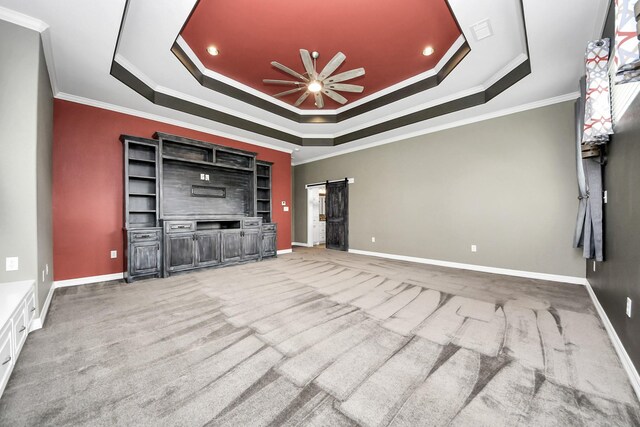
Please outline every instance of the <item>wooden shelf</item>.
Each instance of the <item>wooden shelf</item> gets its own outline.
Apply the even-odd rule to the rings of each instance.
[[[154,197],[157,195],[154,193],[134,193],[130,192],[129,195],[132,196],[149,197]]]
[[[156,177],[145,176],[137,175],[129,175],[129,178],[139,179],[152,180],[156,181]]]
[[[267,179],[271,177],[269,175],[265,175],[257,174],[256,176],[259,178],[267,178]]]
[[[270,199],[257,199],[257,201],[262,202],[270,202]]]
[[[130,210],[130,213],[154,213],[156,212],[155,208],[154,210]]]
[[[178,157],[163,155],[162,158],[166,160],[175,161],[185,163],[194,164],[211,167],[222,168],[226,169],[253,172],[253,168],[248,168],[236,166],[227,165],[223,164],[204,161],[186,159]]]
[[[129,161],[140,162],[145,163],[154,164],[157,162],[154,160],[147,159],[135,158],[129,157]]]
[[[257,189],[266,190],[270,190],[270,187],[264,187],[258,186]]]

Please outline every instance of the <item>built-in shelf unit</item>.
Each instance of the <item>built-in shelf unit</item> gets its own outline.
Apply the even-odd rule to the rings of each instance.
[[[197,268],[219,266],[276,256],[277,225],[272,223],[271,182],[272,163],[256,160],[256,153],[162,133],[156,133],[153,140],[123,135],[125,172],[125,223],[127,243],[127,280],[168,275]]]

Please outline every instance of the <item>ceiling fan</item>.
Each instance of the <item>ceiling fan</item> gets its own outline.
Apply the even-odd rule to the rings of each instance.
[[[346,57],[342,52],[338,52],[318,74],[316,70],[316,61],[319,56],[319,52],[310,53],[304,49],[300,49],[301,58],[306,72],[301,74],[275,61],[271,62],[272,66],[298,79],[298,81],[264,79],[263,83],[270,84],[292,86],[296,86],[296,88],[275,94],[274,97],[280,97],[304,91],[293,105],[299,106],[313,93],[316,108],[324,108],[323,94],[341,104],[345,104],[348,100],[336,91],[359,93],[363,92],[364,86],[340,83],[366,74],[364,68],[358,68],[331,76],[334,71],[343,63]]]

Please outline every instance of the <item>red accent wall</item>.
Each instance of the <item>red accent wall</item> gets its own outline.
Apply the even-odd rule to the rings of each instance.
[[[273,162],[272,175],[273,221],[278,223],[278,249],[289,249],[291,245],[291,211],[283,212],[281,201],[291,206],[291,158],[290,154],[147,119],[57,99],[54,103],[53,184],[54,281],[124,272],[123,197],[123,146],[119,139],[120,134],[127,134],[149,138],[158,131],[251,151],[258,153],[258,159]],[[118,259],[110,259],[110,250],[118,250]]]

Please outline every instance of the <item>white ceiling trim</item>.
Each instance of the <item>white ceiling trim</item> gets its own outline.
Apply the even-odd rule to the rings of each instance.
[[[292,160],[292,165],[296,166],[330,158],[387,144],[415,137],[442,131],[466,125],[484,121],[522,112],[560,103],[574,100],[580,97],[580,92],[573,92],[564,95],[534,102],[506,109],[449,123],[443,125],[426,128],[416,132],[409,133],[356,147],[335,151],[329,154],[318,156],[298,162]]]
[[[180,36],[177,37],[176,42],[201,73],[213,79],[234,87],[257,97],[293,112],[300,113],[301,110],[285,102],[266,94],[251,87],[221,74],[206,68],[197,55],[193,51],[187,42]],[[322,110],[317,113],[324,114],[331,114],[332,111],[328,110]]]
[[[93,107],[99,108],[141,118],[156,121],[197,131],[216,136],[222,137],[249,144],[291,154],[293,150],[277,146],[248,138],[244,138],[236,135],[218,131],[214,131],[209,128],[155,114],[148,113],[133,109],[107,103],[62,92],[59,92],[55,98]]]
[[[52,46],[50,32],[50,26],[42,20],[2,7],[0,7],[0,19],[14,24],[40,33],[42,45],[52,90],[54,97],[58,92],[58,86]]]
[[[528,60],[527,54],[520,54],[488,80],[481,85],[476,86],[453,94],[452,95],[436,99],[426,103],[417,105],[405,110],[350,128],[336,134],[332,137],[338,137],[363,129],[398,118],[424,110],[435,107],[442,104],[459,99],[485,91],[524,62]]]
[[[220,104],[214,103],[159,85],[143,72],[120,54],[116,54],[114,60],[140,80],[154,91],[205,107],[246,120],[254,122],[270,128],[294,135],[301,138],[308,137],[306,134],[295,132],[288,128],[276,125],[265,120],[260,120],[252,116],[227,108]],[[331,138],[331,135],[323,135],[322,138]]]
[[[449,60],[453,57],[466,41],[464,35],[461,35],[436,65],[434,68],[388,87],[374,93],[335,110],[336,113],[341,113],[348,110],[396,91],[427,78],[438,74],[442,70]],[[304,111],[303,114],[313,114],[313,111]]]
[[[237,88],[262,99],[301,115],[335,115],[349,110],[363,104],[381,97],[438,74],[463,45],[466,41],[465,36],[461,35],[448,50],[434,68],[387,87],[358,100],[336,109],[327,110],[323,109],[311,110],[298,108],[256,89],[207,68],[193,51],[187,42],[179,35],[176,42],[201,73],[213,79]]]

